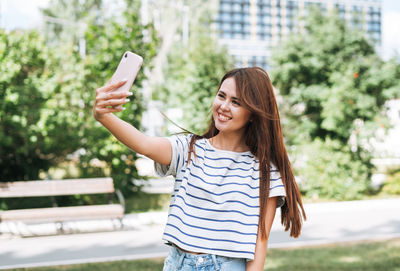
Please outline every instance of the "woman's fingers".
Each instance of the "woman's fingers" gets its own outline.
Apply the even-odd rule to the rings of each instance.
[[[96,97],[95,102],[93,108],[93,113],[96,119],[98,120],[104,115],[108,113],[117,112],[124,110],[125,109],[121,106],[129,101],[128,96],[130,96],[134,93],[126,91],[114,91],[126,83],[126,81],[121,81],[115,84],[112,84],[101,87],[96,90]]]
[[[130,101],[130,100],[126,98],[121,98],[123,99],[114,99],[100,100],[97,102],[97,106],[100,107],[114,107],[125,104],[126,103]]]
[[[114,107],[113,108],[123,111],[121,110],[125,110],[125,109],[122,105],[119,105]]]
[[[118,92],[102,92],[96,95],[96,103],[98,103],[102,101],[105,101],[113,99],[122,99],[132,95],[134,94],[132,92],[120,91]]]
[[[101,115],[114,112],[119,112],[125,109],[121,106],[119,106],[115,108],[113,107],[95,108],[95,115]]]

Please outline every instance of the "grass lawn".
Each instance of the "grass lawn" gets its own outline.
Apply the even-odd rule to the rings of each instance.
[[[390,240],[370,242],[354,243],[344,243],[340,244],[298,248],[292,249],[270,249],[264,270],[271,271],[329,271],[400,271],[400,238]],[[137,270],[144,271],[162,270],[163,263],[163,259],[154,259],[150,260],[122,261],[102,263],[39,268],[17,269],[12,269],[15,271],[20,271],[24,270],[29,271],[57,271],[61,270],[76,271],[102,270],[113,271]]]
[[[328,245],[304,248],[288,249],[270,249],[267,261],[264,270],[273,271],[283,270],[288,271],[300,270],[311,271],[357,271],[400,271],[400,238],[391,240],[376,242],[352,243],[345,243],[334,245]]]

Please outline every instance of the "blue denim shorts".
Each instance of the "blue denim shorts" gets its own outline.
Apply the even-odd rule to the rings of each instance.
[[[170,251],[167,257],[164,262],[164,266],[163,271],[218,271],[246,271],[246,259],[238,258],[232,258],[221,256],[209,254],[204,254],[198,255],[187,253],[174,246],[171,246]]]

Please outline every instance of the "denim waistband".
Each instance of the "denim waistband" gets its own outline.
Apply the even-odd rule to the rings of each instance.
[[[182,251],[178,246],[172,245],[170,251],[171,256],[176,260],[176,269],[179,269],[183,264],[188,265],[195,266],[198,268],[205,266],[214,265],[215,270],[220,270],[220,265],[225,262],[230,261],[233,259],[228,257],[211,254],[193,254]]]

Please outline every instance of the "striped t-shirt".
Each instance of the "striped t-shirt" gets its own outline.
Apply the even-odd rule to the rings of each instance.
[[[169,167],[155,162],[156,172],[161,176],[173,175],[176,179],[172,195],[167,222],[163,236],[164,240],[186,250],[196,252],[239,258],[254,259],[259,217],[259,160],[250,152],[235,152],[215,149],[205,137],[196,141],[194,147],[196,155],[192,154],[190,163],[187,164],[189,144],[192,135],[176,135],[168,138],[172,146],[172,159]],[[271,168],[270,197],[285,196],[285,191],[278,170]]]

